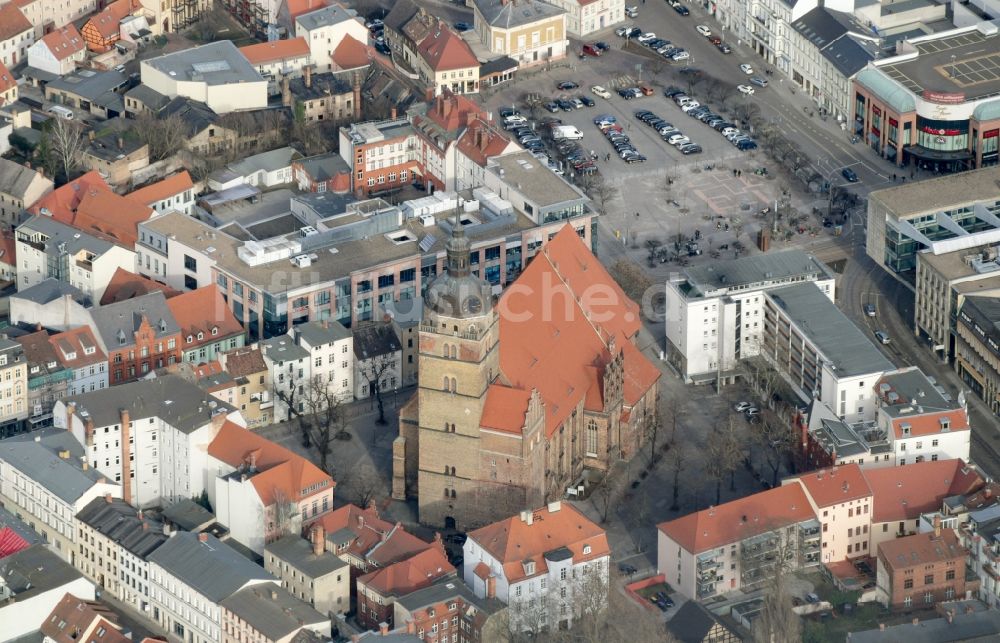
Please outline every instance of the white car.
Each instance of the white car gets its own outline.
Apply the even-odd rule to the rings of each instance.
[[[625,12],[626,16],[631,17],[629,18],[634,18],[638,17],[638,7],[636,6],[626,7]]]
[[[689,52],[685,51],[680,51],[672,56],[671,58],[673,61],[677,61],[686,60],[690,58]]]
[[[752,95],[756,92],[753,87],[749,85],[744,85],[742,84],[737,87],[739,91],[743,94],[748,95]]]
[[[679,141],[683,141],[687,142],[690,140],[686,136],[680,133],[677,133],[672,135],[667,138],[667,142],[671,144],[676,145]]]
[[[638,42],[644,43],[651,41],[657,38],[654,32],[647,32],[637,37]]]
[[[747,75],[753,75],[754,71],[751,65],[747,64],[741,64],[740,66],[740,70]]]
[[[690,138],[682,135],[675,140],[673,136],[667,141],[676,147],[678,147],[687,144],[691,142]]]
[[[701,106],[699,102],[693,100],[683,104],[681,108],[683,112],[687,113]]]
[[[707,26],[703,25],[699,25],[695,28],[701,35],[707,38],[711,36],[712,34],[711,30]]]
[[[591,89],[592,93],[598,96],[609,100],[611,96],[610,92],[601,86],[593,86]]]

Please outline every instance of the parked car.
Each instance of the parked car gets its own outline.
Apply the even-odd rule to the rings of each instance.
[[[630,18],[634,18],[638,17],[638,6],[630,6],[625,9],[625,15]]]
[[[473,28],[471,24],[464,22],[456,22],[454,25],[455,30],[461,32],[469,31]]]
[[[596,105],[595,101],[589,97],[585,95],[580,95],[576,100],[580,101],[583,105],[588,107],[592,107]]]
[[[751,76],[755,73],[751,65],[743,63],[739,65],[740,70],[746,75]]]
[[[859,178],[855,172],[849,168],[844,168],[841,173],[844,178],[851,183],[859,182]]]
[[[727,44],[723,42],[715,46],[719,49],[723,54],[732,54],[732,48]]]
[[[551,113],[556,113],[560,111],[559,105],[554,102],[550,101],[543,104],[544,108]]]
[[[591,88],[591,92],[596,95],[603,98],[608,99],[612,96],[604,87],[600,86],[594,86]]]
[[[753,95],[755,92],[754,88],[749,85],[742,84],[737,86],[738,91],[745,95]]]
[[[603,41],[599,41],[593,44],[603,52],[610,50],[610,45],[607,43]]]
[[[766,79],[756,76],[752,76],[749,80],[750,83],[764,89],[768,84],[768,82]]]
[[[697,25],[696,28],[697,32],[706,38],[711,37],[712,33],[709,27],[702,25]]]
[[[595,46],[594,44],[585,44],[582,48],[583,54],[591,56],[598,57],[602,55],[603,51]]]
[[[383,42],[381,43],[375,43],[374,46],[377,52],[385,56],[390,56],[392,52],[390,47],[387,43]]]
[[[647,32],[637,37],[637,41],[641,43],[646,43],[655,39],[656,37],[655,32]]]
[[[572,81],[562,81],[557,84],[557,89],[565,91],[575,89],[579,87],[579,85]]]
[[[741,413],[745,412],[747,409],[752,407],[751,403],[745,401],[741,401],[734,406],[734,411]]]
[[[679,146],[678,149],[683,155],[697,154],[703,151],[702,147],[697,144],[692,143]]]
[[[672,4],[673,9],[682,16],[687,16],[691,13],[688,8],[678,2],[679,3]]]
[[[887,333],[883,331],[879,330],[874,333],[875,337],[883,344],[889,344],[891,340]]]
[[[671,60],[677,62],[691,58],[689,52],[683,50],[676,53],[671,56]]]

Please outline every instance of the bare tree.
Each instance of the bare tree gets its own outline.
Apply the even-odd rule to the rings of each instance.
[[[612,465],[609,468],[601,480],[593,490],[591,496],[596,507],[601,513],[601,517],[602,523],[607,523],[612,501],[616,495],[617,486],[622,476],[622,470]]]
[[[308,422],[305,426],[304,431],[318,452],[320,461],[319,466],[323,471],[328,472],[328,460],[333,442],[336,438],[339,432],[343,430],[343,411],[342,400],[335,395],[328,381],[318,374],[313,376],[303,390],[302,399],[304,410],[304,415],[308,415]]]
[[[163,118],[146,111],[140,113],[136,116],[134,131],[143,143],[148,144],[151,161],[158,161],[169,157],[181,150],[188,139],[188,128],[176,113]]]
[[[676,511],[680,510],[679,501],[681,474],[685,470],[687,465],[688,447],[686,442],[682,440],[673,442],[671,447],[666,456],[668,469],[671,473],[672,477],[672,501],[670,511]]]
[[[655,463],[657,448],[657,439],[663,424],[662,417],[658,408],[652,414],[648,414],[644,419],[644,436],[648,443],[650,450],[650,461]]]
[[[396,353],[388,352],[373,356],[360,362],[360,372],[367,382],[370,395],[375,397],[379,413],[378,424],[382,425],[386,424],[383,394],[383,389],[389,385],[387,378],[394,371],[396,363]]]
[[[52,118],[43,132],[43,139],[46,147],[53,156],[58,168],[62,171],[67,181],[71,180],[74,172],[80,165],[83,153],[87,145],[82,126],[76,122],[60,118]]]
[[[584,183],[584,189],[593,200],[598,203],[602,214],[607,214],[607,207],[609,202],[613,200],[618,196],[619,192],[618,188],[610,184],[601,175],[594,175]]]
[[[722,484],[729,472],[727,462],[728,450],[720,430],[715,430],[708,436],[704,451],[705,460],[704,467],[705,473],[715,484],[715,505],[720,504]]]
[[[299,513],[297,505],[288,498],[283,489],[277,486],[273,488],[273,512],[274,522],[276,529],[276,538],[288,534],[295,533],[301,525],[301,516]]]
[[[766,582],[761,611],[752,628],[753,639],[755,643],[778,643],[801,640],[801,619],[792,609],[793,605],[788,586],[790,567],[795,555],[794,546],[786,542],[779,549],[769,577]]]
[[[642,269],[631,260],[623,258],[618,260],[609,268],[609,272],[628,297],[634,301],[641,301],[645,292],[653,285],[652,281]]]
[[[725,430],[721,432],[719,451],[722,458],[722,467],[729,476],[730,482],[730,491],[736,491],[735,478],[735,473],[745,458],[744,439],[739,433],[735,417],[730,416]]]
[[[794,452],[797,444],[795,436],[790,424],[785,418],[785,414],[766,409],[760,414],[760,425],[756,426],[752,434],[755,443],[760,447],[758,451],[769,468],[771,473],[771,485],[775,487],[778,483],[779,473],[782,466]]]
[[[357,466],[353,465],[340,468],[337,472],[336,481],[344,496],[358,506],[364,508],[368,507],[382,490],[382,479],[371,465]]]
[[[672,446],[676,444],[677,430],[683,406],[684,398],[676,394],[671,394],[662,399],[661,405],[663,421],[669,430],[668,439],[668,443]]]

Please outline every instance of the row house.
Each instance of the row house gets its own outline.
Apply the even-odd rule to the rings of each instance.
[[[821,550],[821,561],[826,564],[869,555],[869,530],[872,518],[873,493],[859,465],[850,465],[822,470],[782,481],[786,485],[800,484],[804,489],[810,506],[822,525]]]
[[[994,503],[986,507],[969,512],[967,523],[960,528],[961,543],[969,550],[969,566],[980,580],[978,598],[992,609],[996,609],[1000,602],[1000,537],[1000,506],[995,503],[995,496]]]
[[[423,176],[421,150],[414,129],[407,118],[398,118],[394,115],[388,121],[355,123],[340,130],[339,154],[353,171],[353,188],[356,192],[371,195],[408,185]]]
[[[28,166],[6,159],[0,159],[0,227],[7,229],[13,229],[20,223],[24,210],[32,205],[42,197],[52,191],[54,185],[51,179],[40,172]]]
[[[190,175],[186,169],[149,185],[132,191],[125,197],[151,208],[157,213],[163,213],[171,209],[191,216],[195,201],[195,189]]]
[[[94,52],[101,53],[109,51],[121,38],[121,24],[124,19],[136,12],[139,7],[137,0],[115,0],[85,22],[81,29],[81,33],[89,49]]]
[[[107,125],[110,131],[98,137],[92,128],[88,133],[89,142],[83,149],[80,156],[80,167],[86,171],[96,171],[116,190],[123,191],[132,184],[133,178],[138,171],[148,168],[150,162],[149,145],[143,141],[136,131],[125,125],[123,120],[115,120]],[[118,119],[124,119],[124,116],[119,116]]]
[[[476,94],[479,90],[479,73],[480,63],[470,47],[461,36],[445,23],[439,21],[435,29],[417,46],[416,71],[422,84],[427,88],[428,93],[437,96],[448,90],[454,94]]]
[[[605,531],[571,505],[555,501],[540,509],[523,511],[517,515],[469,532],[464,547],[463,575],[465,583],[481,599],[494,597],[508,607],[511,631],[537,632],[551,628],[568,629],[575,618],[580,618],[585,610],[606,608],[605,604],[595,604],[589,597],[606,595],[609,585],[610,549]]]
[[[74,24],[70,23],[53,31],[48,33],[29,47],[27,53],[29,66],[57,76],[63,76],[75,70],[78,65],[83,63],[87,55],[86,43]]]
[[[403,383],[402,346],[395,327],[391,323],[373,322],[353,329],[354,375],[355,388],[354,399],[365,399],[379,394],[384,395],[391,391],[395,392]]]
[[[177,375],[168,374],[153,378],[74,396],[57,403],[54,408],[54,423],[76,439],[85,449],[88,464],[122,486],[121,497],[130,504],[140,508],[169,505],[184,499],[200,496],[212,482],[205,475],[209,465],[208,447],[225,422],[242,421],[238,412]]]
[[[309,351],[296,343],[294,337],[289,335],[280,335],[263,341],[257,345],[261,353],[268,371],[269,394],[273,402],[273,416],[278,421],[286,421],[292,419],[293,415],[306,412],[305,400],[306,386],[310,385],[312,364]]]
[[[308,353],[309,371],[308,385],[312,387],[324,386],[327,392],[340,402],[346,402],[353,399],[353,386],[356,376],[354,369],[356,348],[354,335],[337,321],[325,320],[321,322],[311,321],[295,326],[290,330],[289,335],[294,342]]]
[[[76,515],[94,499],[107,497],[121,498],[122,487],[91,465],[84,449],[68,431],[50,427],[31,434],[12,437],[4,440],[4,447],[0,455],[0,496],[6,509],[14,513],[42,536],[59,556],[74,565],[78,565]]]
[[[361,112],[361,92],[360,75],[346,72],[315,74],[307,67],[303,77],[287,80],[287,92],[283,91],[283,102],[287,101],[289,106],[294,106],[296,113],[301,112],[304,121],[312,123],[326,121],[341,122],[352,120],[360,120]]]
[[[149,611],[149,555],[171,537],[163,524],[144,515],[142,511],[120,499],[107,496],[93,499],[76,515],[77,535],[77,567],[100,588],[102,594],[108,594],[145,616]]]
[[[93,584],[80,573],[58,557],[46,544],[36,544],[0,560],[0,574],[5,580],[5,600],[0,609],[0,620],[5,638],[13,640],[29,637],[40,640],[38,632],[43,620],[49,619],[63,597],[69,594],[87,601],[95,600],[95,590]],[[107,641],[120,640],[119,636],[109,635]]]
[[[98,338],[108,357],[109,363],[109,383],[113,386],[136,380],[145,376],[153,370],[167,366],[181,360],[183,348],[181,330],[169,307],[163,293],[159,291],[92,309],[93,328],[98,330]]]
[[[232,538],[260,555],[266,546],[286,534],[300,532],[304,524],[332,511],[335,484],[331,477],[307,459],[232,422],[225,422],[207,447],[208,461],[204,470],[208,472],[208,495],[219,521],[228,526]]]
[[[221,601],[222,615],[222,643],[242,643],[247,640],[262,643],[281,643],[298,639],[298,635],[330,638],[331,619],[292,595],[282,587],[269,584],[259,583],[245,587]]]
[[[97,11],[101,8],[97,0],[67,0],[63,2],[54,3],[49,0],[20,0],[9,4],[18,6],[29,21],[34,31],[34,38],[39,39],[56,29],[60,29],[72,23],[77,23],[80,19]]]
[[[27,59],[27,50],[35,41],[35,32],[31,23],[25,16],[17,2],[8,2],[0,6],[0,63],[9,68],[16,66]]]
[[[273,423],[273,401],[268,377],[269,371],[259,347],[244,347],[222,352],[218,356],[219,363],[238,388],[235,398],[230,404],[239,409],[250,430]]]
[[[244,345],[245,332],[225,302],[217,287],[213,284],[177,295],[167,300],[166,305],[178,327],[181,345],[181,361],[199,364],[216,360],[222,352],[239,348]]]
[[[5,337],[0,337],[0,375],[4,376],[0,384],[0,436],[6,437],[21,432],[31,410],[29,406],[28,368],[27,361],[21,344]]]
[[[280,590],[278,582],[261,567],[212,535],[205,533],[175,532],[168,540],[149,555],[150,617],[162,629],[181,641],[202,642],[230,640],[225,638],[222,602],[244,588],[260,585]]]
[[[63,367],[72,373],[67,383],[67,395],[72,396],[86,392],[104,389],[109,385],[108,364],[107,354],[101,349],[93,330],[88,326],[80,326],[50,336],[49,340],[55,350],[57,358]]]
[[[431,546],[411,557],[373,571],[359,577],[356,582],[356,600],[357,620],[366,629],[377,629],[382,622],[393,628],[394,603],[413,592],[425,588],[443,578],[450,578],[459,583],[455,568],[449,563],[439,533]]]
[[[64,398],[68,392],[69,382],[73,377],[73,372],[62,364],[55,347],[51,344],[48,332],[39,328],[37,331],[16,337],[16,341],[21,345],[28,367],[28,398],[29,416],[26,429],[32,431],[52,424],[52,409],[56,400]]]
[[[326,550],[325,534],[321,524],[315,523],[309,530],[309,540],[297,534],[289,534],[264,546],[264,568],[281,581],[284,588],[294,596],[310,605],[321,613],[330,616],[347,614],[351,609],[350,567],[348,563],[332,552]]]

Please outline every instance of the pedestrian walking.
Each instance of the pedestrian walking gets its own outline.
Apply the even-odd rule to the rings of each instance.
[[[637,211],[635,214],[636,218],[639,218],[640,217],[640,213]]]

